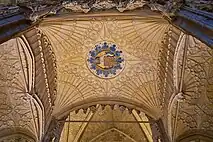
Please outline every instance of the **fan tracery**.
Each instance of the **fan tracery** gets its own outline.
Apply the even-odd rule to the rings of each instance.
[[[33,81],[32,83],[33,73],[33,62],[27,47],[24,43],[21,38],[16,38],[0,45],[1,49],[0,56],[0,67],[2,67],[0,74],[0,89],[1,87],[0,96],[0,124],[1,138],[3,134],[10,135],[15,129],[18,133],[24,131],[28,132],[30,137],[36,140],[40,139],[40,133],[38,130],[39,126],[41,129],[40,120],[41,120],[38,116],[39,112],[38,112],[35,104],[34,104],[32,96],[30,94],[32,87]],[[11,131],[6,132],[5,129],[9,129]]]
[[[184,100],[178,104],[176,102],[174,109],[178,109],[178,113],[173,110],[173,122],[178,114],[177,129],[177,135],[181,135],[184,132],[195,129],[203,129],[211,131],[212,129],[211,123],[212,119],[212,112],[210,112],[211,108],[211,102],[208,98],[209,94],[207,90],[207,86],[211,86],[208,81],[213,76],[208,73],[211,62],[213,58],[211,50],[198,40],[192,36],[184,35],[185,37],[182,43],[182,47],[185,48],[186,52],[178,55],[182,58],[182,63],[180,59],[178,62],[179,69],[176,70],[180,74],[176,74],[179,78],[180,82],[175,84],[180,84],[181,80],[181,70],[183,71],[182,76],[182,86],[181,90],[183,94]],[[205,108],[208,106],[208,109]],[[185,57],[185,61],[183,60]]]
[[[165,140],[185,142],[192,141],[212,141],[213,127],[213,52],[207,45],[211,45],[211,25],[212,16],[209,12],[212,8],[209,2],[192,2],[192,0],[99,0],[88,0],[48,1],[37,1],[13,7],[0,5],[0,12],[1,42],[9,40],[0,45],[0,141],[27,141],[31,142],[38,141],[59,141],[61,132],[64,125],[61,141],[82,142],[116,141],[149,142]],[[74,119],[81,120],[74,124],[66,122],[74,122]],[[130,121],[136,124],[131,125],[126,122]],[[27,30],[16,34],[16,31]],[[159,126],[162,119],[163,127]],[[121,120],[122,124],[115,123]],[[97,122],[95,126],[91,122]],[[186,31],[181,31],[180,28]]]
[[[66,22],[61,23],[56,19],[52,19],[54,22],[50,24],[51,19],[44,21],[39,27],[48,37],[53,44],[53,49],[56,54],[56,58],[58,67],[57,71],[58,77],[58,95],[55,103],[57,107],[54,113],[57,114],[62,110],[68,110],[68,107],[75,103],[89,99],[108,98],[124,98],[135,101],[141,102],[154,111],[156,116],[160,115],[160,105],[157,87],[157,58],[163,36],[169,27],[168,23],[156,15],[152,17],[122,16],[107,16],[106,18],[100,17],[78,19],[68,18]],[[125,68],[121,74],[109,80],[102,80],[93,75],[88,71],[87,62],[85,59],[96,43],[101,43],[102,41],[106,41],[110,43],[115,43],[116,45],[125,57]]]

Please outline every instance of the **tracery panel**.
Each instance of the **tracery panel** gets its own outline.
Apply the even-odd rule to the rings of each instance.
[[[0,70],[1,68],[0,77],[0,108],[1,106],[0,113],[0,127],[1,135],[9,135],[14,133],[25,132],[29,134],[29,136],[36,140],[40,139],[41,134],[39,129],[40,125],[38,118],[38,112],[34,104],[32,96],[30,96],[33,86],[33,66],[34,64],[27,47],[21,38],[14,38],[0,45]]]
[[[207,46],[194,37],[187,35],[183,34],[182,47],[181,45],[182,50],[179,50],[179,59],[177,62],[176,75],[175,73],[176,79],[176,87],[180,92],[178,98],[177,96],[177,101],[174,105],[172,113],[173,117],[173,121],[175,125],[173,125],[173,137],[177,137],[185,132],[191,131],[195,129],[202,131],[212,131],[212,103],[211,99],[212,93],[212,67],[213,53],[211,49]]]

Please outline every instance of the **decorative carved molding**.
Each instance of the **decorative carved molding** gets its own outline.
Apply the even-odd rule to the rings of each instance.
[[[15,8],[17,9],[21,9],[21,11],[25,11],[24,12],[29,19],[35,22],[42,18],[48,15],[53,15],[61,11],[63,11],[63,9],[67,9],[69,11],[76,12],[80,12],[87,13],[91,11],[102,10],[116,9],[120,12],[142,8],[146,5],[150,7],[152,11],[159,11],[163,13],[164,15],[168,17],[172,15],[182,6],[183,2],[182,0],[169,0],[171,1],[163,0],[119,0],[121,1],[115,0],[89,0],[87,1],[83,0],[77,1],[73,0],[70,0],[66,1],[61,1],[63,2],[57,1],[47,1],[43,2],[39,1],[29,2],[30,3],[23,2],[19,3],[19,7]]]
[[[106,106],[110,106],[112,110],[117,106],[118,106],[118,108],[122,111],[128,110],[130,114],[131,114],[133,110],[137,112],[139,115],[141,111],[136,109],[137,108],[135,108],[128,106],[116,104],[95,104],[97,105],[92,105],[90,106],[79,108],[75,110],[72,111],[75,111],[76,115],[80,110],[84,110],[83,111],[85,114],[89,112],[89,111],[96,112],[98,108],[98,106],[101,106],[102,110],[104,110]]]
[[[52,46],[50,42],[49,41],[48,37],[42,33],[41,38],[41,42],[43,57],[41,58],[44,69],[45,74],[45,82],[47,91],[50,104],[52,107],[54,104],[54,102],[56,98],[57,90],[56,91],[57,85],[57,71],[55,55],[52,49]]]
[[[35,80],[34,93],[38,98],[41,102],[44,108],[43,108],[45,112],[45,117],[46,121],[45,122],[47,127],[48,127],[48,123],[50,123],[51,115],[56,95],[56,83],[57,79],[56,70],[56,63],[54,53],[53,53],[51,45],[48,40],[46,36],[37,29],[33,28],[32,30],[27,31],[24,35],[28,43],[31,48],[33,53],[32,53],[35,59]]]
[[[82,1],[78,2],[76,1],[64,2],[63,5],[64,8],[69,9],[75,12],[82,12],[87,13],[93,9],[100,10],[104,10],[116,8],[119,12],[123,12],[127,10],[133,10],[138,8],[142,8],[145,4],[148,4],[148,1],[141,0],[137,0],[123,1],[118,2],[109,0],[97,0],[95,1],[86,1],[88,2]]]

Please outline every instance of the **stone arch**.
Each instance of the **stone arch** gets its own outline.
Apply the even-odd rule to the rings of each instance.
[[[151,118],[154,116],[150,116],[146,114],[145,114],[144,110],[141,105],[131,101],[125,100],[113,100],[109,98],[100,98],[100,100],[95,101],[95,100],[91,101],[89,100],[86,102],[79,102],[78,106],[74,106],[72,107],[74,108],[69,111],[70,114],[64,113],[64,115],[60,115],[61,119],[59,120],[55,119],[62,125],[59,127],[63,128],[63,132],[61,128],[60,130],[55,138],[56,141],[59,141],[61,135],[63,139],[64,137],[64,132],[67,126],[66,123],[69,123],[69,117],[76,117],[81,119],[76,119],[78,120],[76,121],[83,119],[84,117],[83,115],[82,118],[81,118],[78,115],[83,113],[89,115],[87,114],[93,113],[91,114],[96,115],[96,113],[100,112],[100,107],[103,112],[110,108],[113,110],[111,111],[117,110],[119,107],[119,111],[123,114],[128,113],[126,114],[133,115],[135,116],[136,121],[145,121],[143,122],[145,123],[140,126],[143,127],[142,125],[147,124],[148,128],[149,126],[152,134],[149,138],[155,140],[153,141],[160,139],[165,141],[166,142],[168,141],[168,138],[166,134],[164,126],[162,124],[162,120],[159,118]],[[138,120],[136,120],[140,118],[139,116],[142,112],[146,118],[147,119]],[[82,139],[81,138],[80,134],[79,136],[75,137],[75,142],[78,138]],[[122,117],[125,122],[126,118],[126,117]],[[83,131],[79,133],[81,133],[82,136],[84,133],[84,131]],[[125,133],[121,131],[119,133],[123,134]],[[89,119],[93,120],[92,117]],[[127,137],[131,139],[128,135]],[[146,132],[146,136],[148,132]],[[108,119],[105,120],[108,121]]]
[[[60,111],[60,113],[53,114],[56,119],[61,119],[68,115],[69,112],[74,111],[81,109],[87,109],[91,107],[91,106],[95,106],[99,104],[102,105],[118,105],[123,106],[130,110],[133,109],[143,112],[155,120],[157,120],[159,119],[159,115],[157,114],[160,112],[154,111],[149,111],[151,110],[142,104],[128,99],[122,98],[103,97],[98,97],[100,98],[91,98],[86,100],[80,101],[71,105],[66,109],[62,111]]]

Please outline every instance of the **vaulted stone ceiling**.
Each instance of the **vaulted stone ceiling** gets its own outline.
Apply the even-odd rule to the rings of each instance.
[[[56,117],[60,118],[78,105],[84,105],[91,101],[100,102],[121,102],[125,104],[129,102],[136,104],[147,114],[155,119],[162,118],[164,124],[169,136],[173,140],[188,131],[197,130],[212,131],[211,124],[212,120],[211,116],[212,76],[211,64],[213,59],[212,50],[195,38],[185,34],[171,25],[159,15],[145,10],[144,13],[130,12],[127,14],[118,14],[107,12],[102,15],[93,13],[87,15],[75,14],[71,16],[67,16],[55,18],[48,18],[43,21],[39,27],[42,32],[46,34],[52,44],[58,66],[57,72],[58,76],[58,82],[57,97],[55,103],[55,108],[53,113]],[[123,53],[125,62],[125,67],[122,72],[113,78],[107,79],[103,79],[92,73],[88,67],[87,61],[89,52],[96,47],[94,46],[104,41],[116,44]]]
[[[95,113],[88,112],[84,114],[81,112],[75,114],[69,111],[76,110],[98,104],[117,104],[124,105],[130,108],[138,109],[154,119],[162,119],[166,132],[172,142],[177,138],[182,137],[189,132],[201,132],[210,136],[213,134],[213,114],[212,109],[213,99],[213,51],[194,37],[190,36],[171,25],[159,14],[144,9],[143,12],[139,11],[119,13],[112,10],[106,11],[99,13],[91,12],[88,14],[81,14],[63,15],[45,18],[38,26],[27,31],[18,37],[1,44],[0,61],[0,88],[0,105],[2,109],[0,109],[0,126],[1,134],[10,134],[4,131],[9,128],[14,132],[26,132],[36,140],[40,140],[43,133],[52,118],[60,119],[69,115],[69,117],[80,117],[77,119],[87,119],[89,114],[94,116],[89,120],[105,118],[113,120],[110,116],[115,115],[121,116],[125,114],[125,120],[129,119],[133,121],[136,114],[121,113],[116,110],[104,110],[106,115],[102,117]],[[118,50],[122,52],[122,56],[124,60],[122,68],[115,76],[111,77],[105,78],[103,74],[100,76],[90,68],[90,64],[87,60],[95,46],[104,42],[115,44]],[[111,125],[107,126],[103,124],[99,125],[89,124],[83,130],[100,134],[99,137],[87,135],[84,133],[79,132],[79,126],[72,124],[75,129],[69,139],[77,137],[73,134],[82,135],[80,140],[84,141],[89,140],[99,141],[107,138],[109,134],[118,137],[123,140],[126,139],[134,141],[131,136],[132,132],[125,132],[122,125]],[[142,126],[137,125],[133,131],[140,131],[140,135],[147,137],[147,131],[142,130]],[[66,122],[62,139],[67,137],[67,124]],[[85,124],[79,124],[83,127]],[[102,130],[107,133],[101,133]]]
[[[41,23],[39,27],[47,36],[52,44],[57,62],[57,70],[58,80],[57,97],[55,103],[55,108],[53,113],[56,117],[65,112],[68,113],[72,107],[79,103],[83,104],[90,100],[97,101],[104,101],[111,100],[129,103],[132,101],[139,105],[143,105],[144,111],[151,116],[155,118],[159,118],[161,114],[160,100],[161,96],[157,93],[157,68],[159,51],[163,44],[162,42],[165,32],[169,30],[170,24],[158,14],[154,13],[148,13],[144,12],[143,14],[139,13],[118,14],[106,13],[102,17],[100,14],[82,15],[75,15],[56,18],[48,18]],[[95,48],[96,45],[104,42],[104,41],[115,44],[122,52],[124,56],[125,66],[122,72],[114,78],[106,79],[98,77],[91,72],[87,65],[87,59],[90,51]]]

